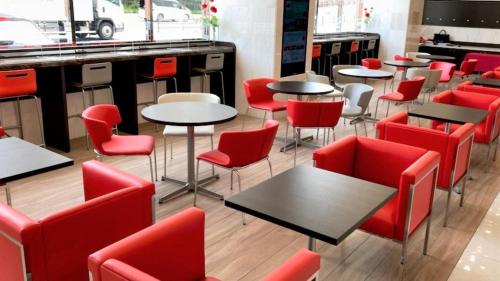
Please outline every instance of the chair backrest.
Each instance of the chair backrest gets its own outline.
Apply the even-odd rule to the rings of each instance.
[[[376,40],[375,39],[371,39],[370,41],[369,39],[367,46],[366,44],[366,49],[364,50],[369,51],[370,51],[374,49],[376,44]]]
[[[395,55],[394,58],[394,60],[399,61],[413,61],[413,59],[408,57],[404,57],[400,55]],[[403,71],[406,69],[403,67],[397,67],[395,68],[399,71]]]
[[[180,102],[199,102],[216,103],[220,103],[220,98],[216,95],[208,93],[171,93],[167,94],[164,94],[159,97],[158,98],[158,102],[159,104],[163,103]]]
[[[306,71],[306,81],[311,82],[315,82],[330,85],[330,80],[328,76],[322,75],[318,75],[313,71]]]
[[[339,41],[338,43],[332,43],[331,49],[330,52],[329,56],[330,55],[336,55],[340,54],[342,45]]]
[[[263,102],[272,102],[274,93],[266,87],[267,84],[272,83],[278,82],[278,80],[271,78],[256,78],[252,79],[246,80],[243,83],[244,92],[247,99],[248,104],[250,105]]]
[[[407,52],[406,55],[406,57],[411,58],[413,61],[427,63],[431,61],[428,59],[417,58],[418,55],[430,55],[429,53],[419,52]]]
[[[352,53],[357,52],[359,50],[359,46],[360,42],[358,41],[352,41],[350,45],[349,52]]]
[[[287,107],[288,119],[292,126],[306,128],[332,128],[336,126],[341,115],[343,106],[343,101],[333,102],[313,102],[293,100],[291,99],[287,101]]]
[[[112,64],[110,62],[106,62],[102,63],[82,64],[82,87],[98,86],[103,85],[107,85],[111,84],[112,80]]]
[[[319,58],[321,56],[321,52],[322,46],[321,44],[314,44],[313,47],[312,58]]]
[[[425,77],[421,76],[417,76],[413,78],[414,79],[400,81],[399,85],[398,86],[397,92],[401,93],[404,97],[404,101],[409,101],[417,99],[418,96],[423,86],[425,79]]]
[[[457,86],[457,90],[471,92],[483,94],[494,95],[498,97],[500,97],[500,88],[494,88],[486,87],[478,85],[474,85],[472,81],[465,81]]]
[[[224,65],[224,53],[220,53],[216,54],[207,54],[206,56],[206,60],[205,69],[208,71],[219,71],[223,69]]]
[[[36,73],[34,69],[24,69],[22,70],[18,70],[0,71],[0,98],[7,98],[11,97],[27,95],[31,95],[35,94],[37,90],[37,86]]]
[[[366,58],[361,60],[363,66],[369,69],[373,69],[377,70],[381,68],[382,67],[382,63],[380,59],[372,58]]]
[[[467,59],[469,60],[465,60],[461,63],[460,70],[464,75],[468,75],[472,74],[477,64],[478,60],[476,59]]]
[[[175,57],[167,57],[163,58],[155,58],[154,62],[154,66],[153,77],[156,78],[160,78],[173,77],[176,75],[177,71],[177,58]]]
[[[438,69],[418,68],[408,68],[407,73],[407,77],[408,79],[412,79],[417,76],[420,76],[425,77],[425,81],[423,87],[423,88],[428,89],[434,89],[438,86],[441,75],[442,70]]]
[[[486,72],[481,75],[481,77],[485,78],[500,79],[500,68],[499,70],[491,71]]]
[[[334,81],[335,86],[342,88],[345,84],[352,83],[362,83],[364,79],[354,77],[344,76],[339,74],[338,71],[342,69],[350,69],[357,68],[361,69],[365,67],[358,65],[334,65],[332,68],[332,74]]]
[[[97,105],[91,106],[84,110],[82,114],[82,118],[86,128],[89,136],[95,149],[99,152],[103,152],[102,145],[103,143],[110,140],[112,135],[112,128],[121,122],[121,118],[119,110],[116,105],[106,104],[101,104]]]
[[[346,99],[350,107],[359,106],[362,110],[360,115],[363,115],[367,110],[374,91],[374,88],[368,85],[360,83],[350,83],[345,86],[343,94]]]
[[[204,245],[205,213],[199,208],[190,208],[163,220],[126,238],[96,252],[88,257],[89,268],[93,281],[108,281],[101,278],[103,264],[110,259],[114,259],[126,264],[158,280],[205,280],[205,250]]]
[[[437,61],[435,62],[431,62],[429,66],[430,69],[440,69],[442,70],[440,82],[448,82],[452,79],[456,66],[456,65],[452,63],[442,62]]]

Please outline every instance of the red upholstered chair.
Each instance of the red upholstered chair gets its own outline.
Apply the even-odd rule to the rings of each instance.
[[[349,64],[352,64],[351,59],[352,61],[351,57],[354,53],[355,56],[354,65],[357,65],[358,63],[358,54],[360,42],[358,41],[352,41],[347,49],[345,53],[348,55],[349,60]]]
[[[137,105],[148,105],[157,103],[159,95],[158,92],[158,87],[157,85],[159,81],[167,81],[172,79],[174,83],[175,91],[176,93],[178,91],[177,86],[176,73],[177,75],[177,57],[165,57],[161,58],[155,58],[154,61],[153,74],[145,74],[144,77],[148,80],[153,82],[153,101],[144,102]]]
[[[500,67],[496,69],[499,69],[494,71],[489,71],[482,74],[481,77],[485,78],[496,79],[500,79]]]
[[[469,172],[469,168],[470,156],[472,149],[474,134],[474,125],[470,123],[465,124],[461,126],[451,134],[428,128],[419,127],[408,124],[408,115],[405,111],[390,116],[376,123],[378,139],[401,143],[434,151],[439,152],[441,156],[440,165],[437,182],[438,187],[447,191],[448,193],[444,223],[445,227],[447,224],[448,212],[451,195],[454,187],[462,181],[460,205],[462,207],[465,191],[465,187]]]
[[[243,83],[244,90],[248,105],[245,115],[248,115],[249,110],[252,109],[262,110],[265,112],[263,122],[264,123],[266,119],[267,112],[271,112],[271,119],[274,119],[274,113],[277,112],[286,110],[286,103],[281,101],[275,100],[273,98],[274,93],[265,86],[270,83],[278,82],[278,80],[271,78],[256,78],[254,79],[245,80]],[[243,117],[242,130],[244,129],[245,121]]]
[[[477,59],[469,59],[463,61],[460,67],[460,70],[454,72],[454,76],[455,75],[462,79],[468,78],[473,72],[474,71],[478,61]]]
[[[230,188],[233,189],[233,174],[237,173],[239,190],[241,193],[241,184],[239,170],[264,160],[268,161],[271,177],[272,175],[272,168],[269,156],[279,125],[278,121],[274,120],[267,120],[262,129],[247,131],[242,131],[224,132],[220,135],[218,147],[214,150],[197,155],[196,183],[198,178],[200,160],[208,163],[231,171],[231,183]],[[196,193],[195,191],[194,202],[196,206]]]
[[[424,247],[424,254],[426,254],[431,222],[432,205],[440,158],[438,153],[415,147],[381,140],[362,137],[348,136],[328,146],[316,150],[313,155],[316,167],[364,180],[388,186],[397,189],[397,196],[388,203],[362,224],[360,228],[368,232],[394,240],[402,242],[401,264],[405,262],[407,242],[416,229],[427,219],[427,226]]]
[[[297,148],[299,140],[299,130],[309,128],[323,128],[328,130],[333,129],[333,137],[335,141],[335,133],[334,129],[338,122],[341,116],[343,107],[343,101],[333,102],[310,102],[294,100],[287,100],[287,110],[288,114],[286,131],[285,136],[287,139],[288,133],[288,127],[292,125],[295,142],[294,157],[294,168],[296,164],[296,160]],[[328,144],[329,132],[327,132],[328,137],[325,140],[325,134],[323,138],[323,145]]]
[[[205,249],[204,245],[205,217],[203,210],[196,208],[191,208],[174,215],[150,227],[132,235],[91,255],[88,259],[89,270],[93,281],[163,281],[167,280],[184,281],[218,281],[219,279],[206,276],[205,267]],[[303,249],[276,270],[263,279],[267,281],[306,281],[317,275],[320,265],[320,256],[316,253]]]
[[[500,97],[500,88],[492,88],[484,86],[478,85],[474,85],[472,81],[464,81],[464,82],[460,84],[457,86],[457,90],[469,92],[484,94],[493,95]]]
[[[396,92],[385,93],[384,95],[378,97],[376,105],[375,118],[377,117],[378,105],[380,100],[385,100],[387,103],[386,117],[388,116],[389,108],[391,102],[400,103],[406,103],[408,111],[410,104],[417,100],[425,81],[425,77],[419,76],[415,76],[410,80],[406,80],[400,81]]]
[[[102,156],[135,155],[143,155],[149,158],[150,165],[151,181],[154,181],[157,176],[156,167],[156,155],[154,137],[146,135],[125,136],[113,134],[112,128],[121,122],[121,117],[117,106],[109,104],[100,104],[89,107],[82,113],[82,117],[93,145],[98,160],[101,160]],[[154,171],[155,176],[153,176],[153,166],[151,156],[152,152],[154,155]]]
[[[317,71],[316,73],[320,74],[321,64],[321,55],[322,45],[320,44],[315,44],[313,45],[312,58],[314,60],[316,60],[317,64]]]
[[[32,281],[88,281],[87,257],[92,253],[153,224],[153,197],[155,192],[153,183],[149,182],[96,161],[89,161],[82,164],[83,181],[85,198],[86,202],[55,213],[39,220],[34,220],[6,205],[0,203],[0,262],[0,280],[18,281],[26,280],[26,273],[30,273]]]
[[[451,80],[454,74],[456,66],[455,64],[451,63],[436,61],[435,62],[431,62],[429,66],[430,69],[438,69],[442,70],[441,77],[439,81],[440,83],[444,83],[448,84]]]
[[[5,135],[5,131],[4,131],[3,127],[0,127],[0,138],[4,136]]]
[[[487,118],[475,126],[475,130],[474,143],[488,144],[487,161],[489,163],[491,149],[493,149],[493,161],[496,161],[496,154],[498,143],[500,127],[500,98],[496,96],[455,90],[448,90],[436,95],[433,99],[434,102],[456,105],[485,110],[489,112]],[[432,127],[443,131],[445,126],[442,122],[432,121]],[[460,126],[453,123],[450,127],[451,132],[455,131]]]
[[[413,61],[413,59],[409,57],[405,57],[400,55],[395,55],[394,58],[394,60],[399,61]],[[397,71],[403,71],[406,69],[403,67],[396,67]]]
[[[362,65],[363,66],[369,69],[372,69],[377,70],[381,68],[382,67],[382,63],[380,59],[374,58],[366,58],[361,61]]]

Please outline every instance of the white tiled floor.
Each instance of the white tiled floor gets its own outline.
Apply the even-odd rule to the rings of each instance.
[[[464,252],[458,263],[450,276],[449,281],[467,281],[471,280],[478,281],[487,281],[500,280],[500,193],[493,203]]]

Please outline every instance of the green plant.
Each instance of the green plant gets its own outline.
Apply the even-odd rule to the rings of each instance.
[[[139,3],[137,2],[124,2],[123,4],[123,8],[125,13],[138,13],[139,9]]]

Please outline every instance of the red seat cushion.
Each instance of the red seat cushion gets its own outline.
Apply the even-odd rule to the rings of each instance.
[[[252,108],[264,110],[273,112],[282,111],[286,110],[286,104],[285,102],[273,100],[274,101],[264,102],[260,102],[252,103],[251,106]]]
[[[230,167],[230,156],[218,150],[214,150],[198,155],[197,158],[199,160],[203,160],[224,167]]]
[[[154,139],[152,136],[144,135],[124,136],[120,135],[112,135],[110,141],[105,142],[102,144],[103,154],[110,156],[117,155],[150,155],[153,150],[154,144]]]
[[[390,92],[392,93],[387,93],[379,97],[379,98],[384,100],[399,101],[404,101],[404,95],[402,93],[396,92]]]
[[[396,219],[398,198],[396,197],[386,204],[382,209],[378,210],[375,214],[362,224],[360,228],[367,231],[390,238],[395,238],[396,228],[397,223]]]

